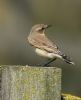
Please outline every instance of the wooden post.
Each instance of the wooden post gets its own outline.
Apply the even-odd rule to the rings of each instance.
[[[1,90],[1,100],[60,100],[61,98],[61,69],[53,67],[39,67],[23,66],[2,66],[2,73]]]

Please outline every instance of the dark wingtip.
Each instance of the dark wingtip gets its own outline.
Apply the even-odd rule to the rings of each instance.
[[[64,59],[65,62],[69,64],[75,65],[75,63],[70,60],[66,59]]]
[[[70,60],[70,59],[67,55],[63,54],[61,55],[65,62],[70,64],[75,65],[75,63]]]

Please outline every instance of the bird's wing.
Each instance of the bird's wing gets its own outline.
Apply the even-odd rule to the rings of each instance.
[[[36,34],[34,38],[33,36],[33,40],[32,38],[30,45],[31,43],[34,47],[42,49],[47,51],[51,53],[59,53],[59,50],[57,46],[50,40],[44,35],[42,34],[39,35],[38,33],[37,36]]]

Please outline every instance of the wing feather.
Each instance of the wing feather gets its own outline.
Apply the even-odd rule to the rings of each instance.
[[[37,48],[39,48],[47,51],[51,53],[55,53],[59,52],[59,50],[57,46],[50,40],[44,35],[46,34],[36,34],[36,35],[32,37],[34,38],[29,38],[30,44]]]

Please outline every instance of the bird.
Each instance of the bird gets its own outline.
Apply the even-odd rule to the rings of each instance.
[[[37,55],[44,57],[49,59],[49,61],[42,66],[47,66],[48,65],[52,62],[58,58],[62,59],[64,61],[69,64],[73,64],[74,66],[74,62],[70,60],[70,59],[65,53],[61,52],[61,51],[57,45],[55,45],[57,44],[53,42],[46,36],[45,32],[47,28],[51,27],[51,25],[43,24],[37,24],[33,26],[32,27],[28,36],[27,39],[30,45],[33,46],[35,53],[37,53]]]

